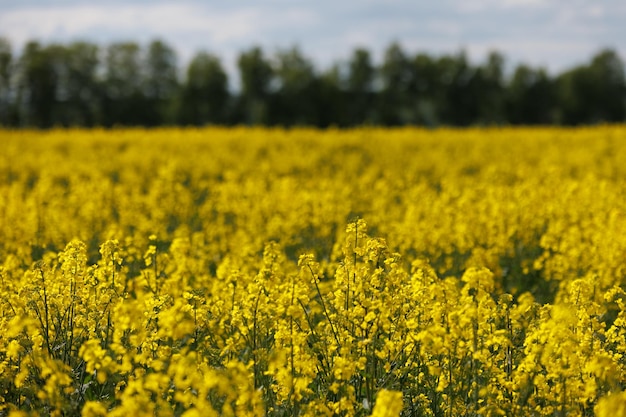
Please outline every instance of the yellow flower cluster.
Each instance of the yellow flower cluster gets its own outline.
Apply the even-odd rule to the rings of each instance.
[[[626,163],[626,126],[601,126],[572,129],[555,128],[438,130],[365,128],[352,130],[270,129],[246,128],[0,131],[0,394],[0,415],[167,416],[477,416],[623,416],[626,387]]]

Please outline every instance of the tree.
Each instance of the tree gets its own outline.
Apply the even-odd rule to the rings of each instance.
[[[353,53],[348,65],[347,87],[348,99],[351,104],[350,109],[347,110],[348,115],[348,123],[351,125],[361,124],[369,122],[375,122],[375,116],[372,111],[373,95],[375,75],[375,69],[371,61],[371,56],[368,50],[361,48],[357,48]]]
[[[591,119],[609,122],[621,122],[626,120],[626,78],[624,70],[624,64],[618,54],[613,50],[608,49],[600,52],[594,56],[589,68],[590,73],[590,77],[593,81],[593,85],[597,87],[592,94],[593,102],[599,107],[589,106],[595,111]]]
[[[379,96],[379,111],[381,123],[387,125],[400,125],[410,123],[414,121],[414,113],[411,104],[410,88],[412,81],[412,73],[409,61],[404,52],[399,44],[393,43],[387,49],[385,53],[384,61],[380,69],[380,74],[382,85],[382,89]]]
[[[101,111],[100,106],[101,98],[100,83],[98,79],[99,62],[99,49],[97,45],[86,42],[75,42],[58,52],[60,59],[58,63],[59,73],[59,82],[61,105],[55,116],[55,120],[60,120],[63,125],[95,126],[101,123]]]
[[[19,61],[18,86],[18,102],[20,118],[20,123],[25,126],[33,126],[45,128],[52,126],[53,122],[52,114],[56,99],[57,77],[50,54],[50,48],[43,48],[38,42],[32,41],[27,43]]]
[[[12,85],[11,87],[13,57],[11,44],[7,39],[0,37],[0,126],[6,126],[14,123],[14,107],[12,104]]]
[[[161,40],[154,40],[149,44],[144,64],[143,79],[143,90],[147,103],[145,118],[145,123],[152,125],[157,125],[165,123],[171,123],[174,121],[173,102],[174,98],[178,92],[179,85],[177,71],[177,57],[175,51]]]
[[[441,123],[441,117],[440,110],[445,100],[445,94],[443,83],[440,77],[437,60],[427,54],[421,53],[416,55],[409,63],[411,74],[411,81],[408,88],[413,98],[414,104],[414,122],[428,126],[435,126]]]
[[[141,125],[147,120],[146,113],[147,102],[143,90],[143,79],[141,71],[142,67],[139,44],[132,42],[113,43],[108,47],[105,61],[104,100],[103,108],[105,125],[111,126],[115,124],[130,125]]]
[[[240,105],[244,122],[251,124],[262,124],[268,121],[270,93],[271,84],[274,78],[274,74],[271,64],[265,57],[261,48],[257,46],[240,54],[238,60],[238,65],[241,81],[241,88]]]
[[[611,50],[604,50],[594,56],[590,64],[576,67],[560,75],[557,79],[558,96],[560,111],[560,122],[567,124],[575,124],[623,121],[626,117],[626,86],[623,63],[617,54]]]
[[[199,52],[194,56],[187,69],[187,73],[182,92],[179,120],[184,124],[203,125],[209,123],[224,123],[227,119],[226,107],[229,99],[228,84],[228,77],[217,57],[205,52]]]
[[[273,110],[272,121],[284,125],[309,125],[316,124],[318,120],[314,88],[317,80],[312,62],[301,54],[297,46],[285,51],[279,51],[276,56],[274,73],[277,81],[276,100],[276,106]]]
[[[483,124],[501,124],[505,122],[505,94],[504,69],[505,59],[499,52],[493,51],[489,53],[485,63],[476,70],[474,81],[474,97],[478,99],[478,117],[477,121]]]
[[[554,82],[543,68],[535,69],[521,63],[515,70],[506,92],[505,104],[506,110],[506,117],[509,122],[513,124],[523,124],[527,125],[544,124],[552,123],[555,107],[555,95]]]
[[[437,65],[439,76],[439,87],[443,90],[441,95],[443,99],[438,101],[438,112],[441,117],[441,121],[447,124],[459,126],[466,126],[478,119],[477,91],[475,91],[475,69],[470,64],[464,51],[462,51],[456,55],[444,56],[438,60]]]
[[[179,82],[177,57],[174,49],[161,40],[154,40],[143,49],[134,41],[109,44],[102,55],[100,46],[87,42],[43,45],[34,41],[26,43],[19,56],[14,56],[9,40],[0,37],[0,125],[34,127],[116,125],[154,126],[169,123],[201,125],[239,123],[273,125],[353,126],[367,123],[389,125],[419,124],[429,126],[444,125],[465,126],[475,124],[540,124],[559,123],[568,125],[626,121],[626,77],[622,58],[612,49],[601,50],[589,61],[551,78],[544,69],[518,65],[510,79],[505,80],[505,59],[499,52],[491,52],[482,64],[472,65],[463,51],[450,55],[434,56],[423,53],[408,55],[397,42],[387,47],[381,66],[374,65],[369,50],[362,48],[354,49],[348,59],[318,73],[312,61],[297,47],[280,50],[269,60],[258,46],[242,52],[237,61],[242,89],[231,96],[228,87],[228,78],[218,58],[205,52],[198,53],[187,67],[184,82]]]

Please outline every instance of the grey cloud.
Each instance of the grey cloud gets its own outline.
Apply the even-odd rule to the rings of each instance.
[[[163,38],[178,50],[183,60],[188,59],[197,49],[207,49],[230,61],[226,65],[232,69],[236,53],[257,43],[270,51],[297,45],[322,68],[336,60],[347,59],[354,46],[367,46],[379,60],[385,47],[396,40],[411,52],[450,53],[466,47],[472,59],[481,59],[486,50],[497,48],[513,61],[524,60],[532,64],[539,63],[558,70],[587,59],[596,50],[604,46],[617,46],[622,56],[626,55],[626,48],[620,40],[626,39],[626,7],[621,0],[590,1],[579,0],[441,0],[434,2],[407,0],[321,0],[317,1],[293,0],[271,0],[267,1],[239,0],[235,2],[186,0],[175,2],[140,0],[108,0],[106,4],[81,0],[3,0],[0,4],[0,34],[8,37],[18,44],[32,38],[48,41],[66,41],[78,38],[104,43],[121,39],[130,39],[144,42],[155,37]]]

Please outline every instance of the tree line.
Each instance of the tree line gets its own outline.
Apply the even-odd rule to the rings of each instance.
[[[36,41],[27,42],[18,57],[7,39],[0,38],[0,126],[10,127],[95,126],[137,126],[235,124],[326,127],[333,125],[342,127],[369,124],[388,126],[408,125],[439,126],[546,124],[571,125],[626,121],[626,81],[623,61],[613,49],[600,50],[589,62],[552,76],[543,68],[520,64],[509,73],[505,72],[505,57],[497,51],[490,52],[483,63],[472,64],[464,52],[434,56],[423,53],[409,54],[397,42],[389,45],[380,64],[375,64],[367,48],[356,48],[348,58],[322,71],[296,46],[268,55],[259,45],[241,52],[237,59],[240,89],[233,91],[229,86],[229,78],[218,56],[204,51],[198,52],[184,68],[180,68],[175,49],[160,39],[143,46],[135,42],[117,42],[104,47],[88,42],[42,44]]]

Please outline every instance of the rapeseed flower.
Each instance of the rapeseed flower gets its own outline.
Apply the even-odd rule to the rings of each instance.
[[[479,129],[426,131],[418,129],[293,130],[244,128],[91,130],[0,132],[5,149],[0,159],[0,255],[0,414],[105,416],[140,415],[404,415],[620,415],[626,378],[626,303],[623,256],[626,251],[626,208],[624,126],[602,126],[572,129]]]

